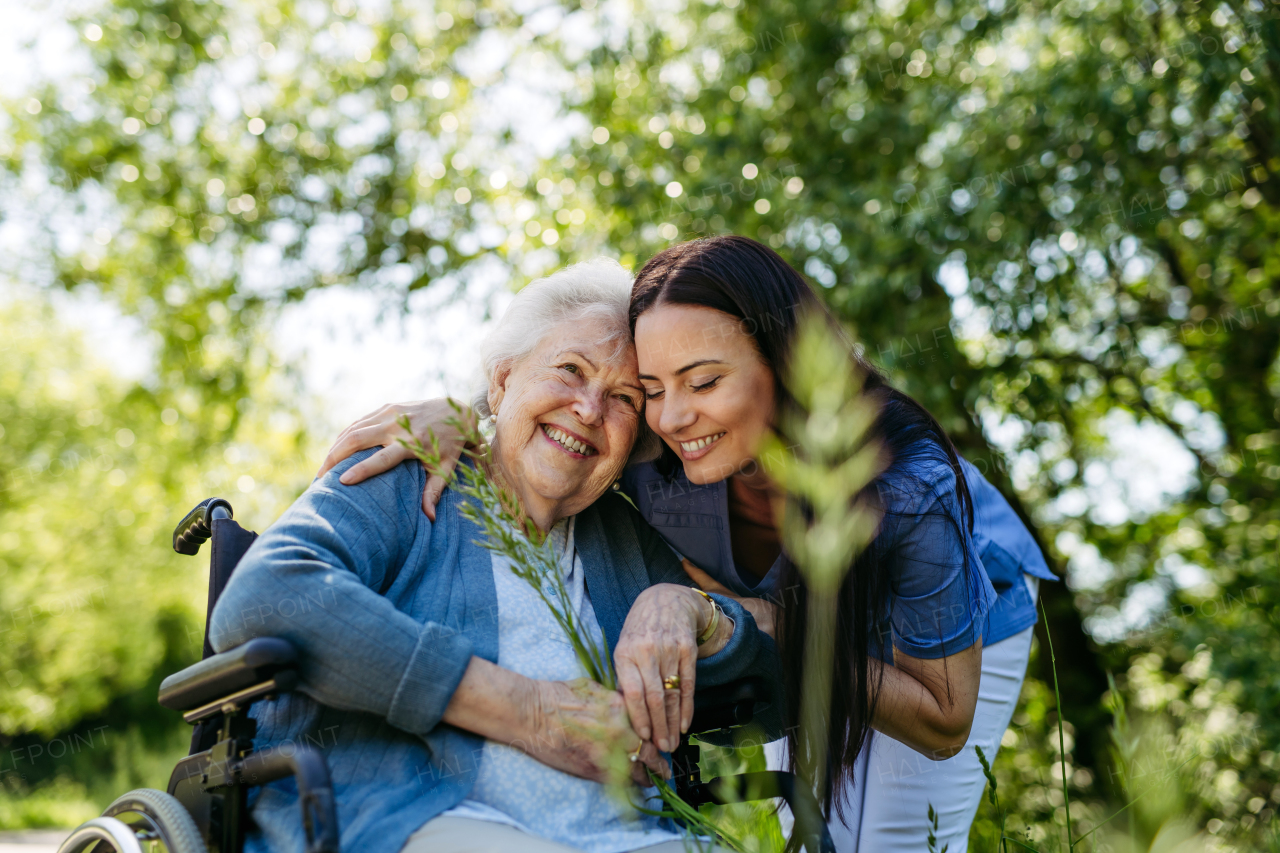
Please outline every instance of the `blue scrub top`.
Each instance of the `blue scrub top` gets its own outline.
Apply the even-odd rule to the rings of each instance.
[[[960,462],[975,509],[972,536],[966,529],[956,493],[956,477],[940,448],[931,444],[912,448],[915,452],[895,461],[876,483],[885,515],[877,535],[890,561],[891,596],[880,637],[910,656],[934,660],[961,651],[980,639],[989,646],[1036,624],[1036,607],[1022,574],[1056,581],[1031,535],[1001,494],[965,459]],[[676,551],[740,596],[776,597],[785,565],[781,556],[761,581],[738,569],[733,561],[726,481],[703,485],[690,484],[681,469],[672,480],[663,476],[651,462],[627,469],[621,482],[646,519]],[[881,645],[881,656],[891,660],[887,644]]]

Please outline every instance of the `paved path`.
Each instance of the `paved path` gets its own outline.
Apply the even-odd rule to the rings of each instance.
[[[56,853],[59,845],[70,834],[69,830],[36,830],[13,832],[0,832],[0,853]]]

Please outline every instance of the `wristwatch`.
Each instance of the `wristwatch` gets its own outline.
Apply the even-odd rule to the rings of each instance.
[[[721,606],[709,595],[704,591],[695,587],[694,591],[701,595],[706,601],[712,605],[713,613],[707,625],[697,637],[696,642],[697,646],[702,646],[714,636],[718,628],[722,613],[723,613]]]

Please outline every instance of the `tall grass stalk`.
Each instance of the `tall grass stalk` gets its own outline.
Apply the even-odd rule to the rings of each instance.
[[[1072,840],[1068,779],[1066,771],[1067,761],[1064,724],[1056,663],[1043,602],[1040,602],[1041,613],[1044,620],[1054,684],[1055,706],[1059,744],[1059,762],[1062,769],[1061,782],[1066,812],[1066,828],[1067,852],[1071,853],[1083,838]],[[981,746],[975,745],[975,750],[989,787],[988,794],[989,800],[1000,817],[999,845],[1001,853],[1008,853],[1008,843],[1012,842],[1022,849],[1039,853],[1038,849],[1007,834],[1007,815],[1000,806],[998,796],[998,780]]]
[[[881,448],[868,434],[878,412],[862,393],[863,378],[845,342],[820,318],[810,317],[801,319],[785,383],[799,409],[780,412],[778,434],[767,440],[759,462],[785,496],[779,526],[786,552],[800,570],[807,586],[807,620],[797,763],[802,781],[820,796],[826,785],[829,721],[831,710],[833,651],[831,639],[837,627],[838,590],[853,561],[875,534],[877,517],[859,496],[883,468]]]
[[[1040,603],[1041,614],[1044,621],[1045,633],[1049,651],[1054,684],[1055,707],[1059,740],[1059,759],[1062,775],[1062,786],[1065,806],[1066,832],[1069,853],[1074,850],[1076,842],[1072,840],[1072,830],[1069,789],[1066,770],[1067,766],[1067,757],[1065,746],[1064,724],[1056,663],[1046,610],[1042,599]]]
[[[928,853],[948,853],[949,845],[944,844],[940,852],[937,848],[937,832],[939,825],[939,818],[930,801],[928,808],[929,829],[927,837],[927,847]]]
[[[1000,853],[1007,853],[1006,829],[1007,817],[999,802],[998,793],[998,781],[986,756],[981,746],[975,744],[975,751],[989,786],[988,797],[992,805],[1000,816]],[[936,824],[936,818],[930,803],[930,818]]]

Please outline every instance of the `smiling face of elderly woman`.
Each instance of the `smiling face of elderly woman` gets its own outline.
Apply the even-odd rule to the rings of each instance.
[[[548,330],[529,354],[495,375],[488,394],[489,409],[497,415],[495,458],[505,477],[520,498],[525,512],[544,530],[559,519],[580,512],[601,496],[621,473],[634,444],[642,417],[643,391],[639,381],[635,351],[628,337],[609,319],[587,316],[564,320]]]

